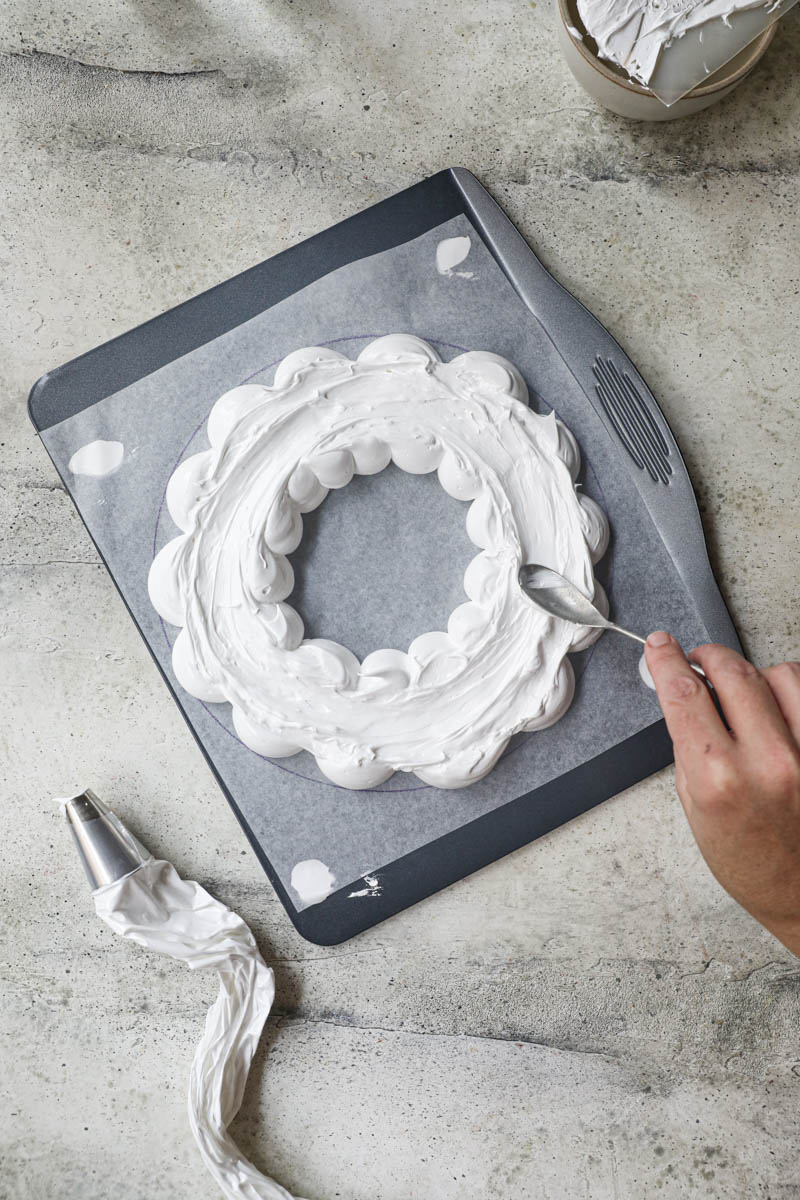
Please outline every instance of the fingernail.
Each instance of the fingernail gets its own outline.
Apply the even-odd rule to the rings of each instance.
[[[652,633],[651,633],[647,639],[647,644],[653,647],[662,647],[673,641],[669,633],[662,631],[657,631]]]

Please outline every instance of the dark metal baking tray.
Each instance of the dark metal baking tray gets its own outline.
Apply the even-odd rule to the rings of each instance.
[[[621,348],[597,320],[550,275],[496,203],[468,170],[454,168],[440,173],[295,246],[43,376],[31,390],[28,410],[40,434],[237,326],[341,266],[400,245],[463,213],[470,220],[536,322],[543,328],[613,444],[617,469],[627,473],[692,599],[710,638],[739,649],[738,639],[711,571],[694,493],[675,439],[651,392]],[[577,767],[379,868],[383,891],[356,905],[349,896],[358,879],[338,890],[323,903],[299,911],[269,859],[269,848],[246,821],[186,712],[180,694],[171,690],[266,872],[300,934],[318,944],[337,944],[553,829],[668,764],[673,754],[661,719]]]

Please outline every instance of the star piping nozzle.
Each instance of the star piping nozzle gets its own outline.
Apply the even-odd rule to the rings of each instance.
[[[65,816],[70,827],[82,862],[93,891],[117,881],[132,873],[153,856],[134,836],[123,822],[89,789],[79,795],[63,802]]]

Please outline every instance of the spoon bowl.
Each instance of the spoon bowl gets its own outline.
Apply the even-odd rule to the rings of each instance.
[[[520,586],[530,600],[552,616],[583,626],[616,631],[644,645],[646,639],[616,624],[603,615],[596,607],[578,588],[562,575],[539,564],[528,564],[521,567],[518,575]],[[704,671],[697,664],[689,663],[697,674],[706,679]]]

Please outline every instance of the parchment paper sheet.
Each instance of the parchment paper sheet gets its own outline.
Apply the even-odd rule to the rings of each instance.
[[[331,273],[246,323],[45,432],[42,438],[69,482],[76,503],[138,622],[233,797],[290,893],[291,868],[300,860],[319,858],[330,867],[341,887],[586,761],[658,719],[658,704],[637,675],[638,651],[627,639],[608,634],[585,654],[572,656],[579,684],[569,713],[551,730],[519,737],[486,780],[467,789],[441,792],[400,773],[374,792],[349,792],[325,781],[309,754],[268,762],[244,747],[232,732],[229,705],[203,705],[174,684],[169,651],[178,631],[163,624],[150,605],[145,582],[154,551],[176,533],[162,500],[167,481],[179,460],[208,446],[203,424],[217,396],[245,380],[271,382],[276,362],[296,347],[333,343],[351,357],[377,335],[408,331],[431,341],[446,360],[464,349],[486,349],[507,356],[522,370],[540,412],[553,407],[577,437],[584,455],[583,486],[601,504],[612,522],[612,545],[597,572],[610,594],[612,616],[639,633],[666,626],[690,646],[706,640],[706,631],[627,474],[623,461],[541,326],[525,307],[469,221],[461,215],[412,241]],[[298,589],[289,599],[306,621],[307,635],[338,639],[360,656],[380,647],[406,648],[414,636],[444,626],[450,611],[463,600],[462,572],[476,551],[465,534],[466,506],[445,495],[435,476],[409,476],[392,467],[377,477],[358,477],[305,519],[305,537],[294,557]],[[73,452],[98,437],[124,442],[125,454],[119,471],[102,479],[70,475],[66,466]],[[468,235],[473,243],[468,256],[449,277],[435,269],[436,246],[443,238]]]

